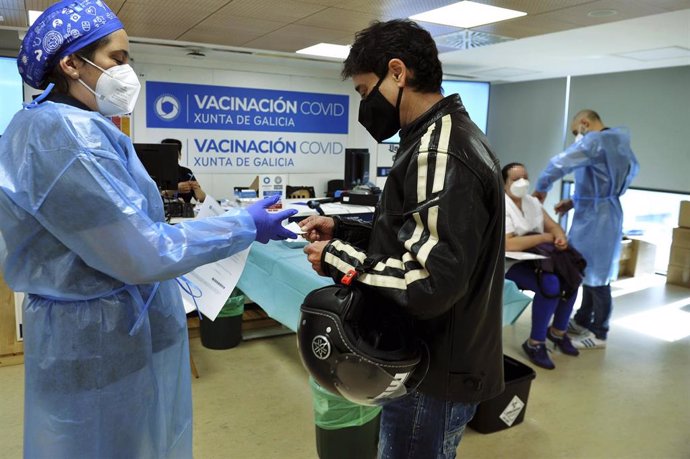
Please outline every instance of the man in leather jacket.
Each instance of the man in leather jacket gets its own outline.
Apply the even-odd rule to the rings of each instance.
[[[379,143],[400,130],[400,146],[384,188],[371,225],[343,218],[309,217],[300,223],[310,244],[303,249],[316,272],[338,281],[352,269],[360,273],[355,281],[376,289],[377,296],[392,302],[414,318],[418,333],[430,349],[429,371],[419,387],[409,395],[383,406],[379,446],[379,458],[454,457],[466,423],[472,419],[478,403],[498,395],[504,388],[501,333],[504,268],[504,200],[500,167],[484,136],[469,117],[457,93],[444,98],[441,92],[442,71],[435,44],[430,34],[409,19],[375,23],[357,34],[342,73],[345,78],[351,77],[361,98],[359,121]]]

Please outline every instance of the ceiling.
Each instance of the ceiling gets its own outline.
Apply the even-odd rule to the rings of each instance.
[[[446,73],[493,82],[533,80],[568,75],[598,73],[690,64],[690,0],[475,0],[483,3],[527,12],[527,16],[465,30],[452,27],[421,23],[437,41]],[[133,41],[179,45],[181,50],[194,44],[206,50],[262,50],[278,54],[289,53],[320,42],[351,44],[355,32],[367,26],[371,21],[404,17],[453,3],[454,0],[108,0],[108,5],[118,14]],[[0,28],[21,30],[27,27],[26,9],[43,10],[55,2],[47,0],[0,0]],[[644,61],[619,55],[631,51],[670,47],[688,48],[686,56]],[[511,41],[477,47],[493,40],[495,35]],[[15,49],[17,44],[2,44],[4,35],[0,34],[0,48]],[[451,48],[450,44],[469,47],[465,49]]]

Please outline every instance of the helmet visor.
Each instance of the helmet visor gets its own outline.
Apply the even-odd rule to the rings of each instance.
[[[335,366],[335,386],[343,397],[355,403],[363,405],[381,405],[387,402],[407,395],[410,391],[404,383],[409,380],[416,367],[416,362],[409,365],[403,365],[393,368],[384,368],[353,354],[347,354],[340,356]]]

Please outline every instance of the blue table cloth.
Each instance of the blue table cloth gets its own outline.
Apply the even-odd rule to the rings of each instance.
[[[317,275],[312,269],[299,243],[286,241],[271,241],[267,244],[252,244],[246,265],[238,284],[239,288],[272,318],[294,331],[297,330],[300,312],[300,307],[305,296],[313,290],[333,283],[331,279]],[[505,279],[503,295],[503,325],[513,324],[531,301],[531,299],[518,290],[514,282]]]

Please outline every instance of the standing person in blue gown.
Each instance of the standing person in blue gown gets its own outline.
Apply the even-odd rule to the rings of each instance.
[[[553,157],[537,181],[534,195],[543,202],[553,183],[573,171],[575,176],[575,192],[573,197],[559,202],[556,206],[556,212],[562,214],[574,208],[573,222],[569,234],[569,240],[581,252],[587,263],[583,285],[582,304],[571,321],[568,330],[570,335],[580,335],[573,340],[574,347],[582,349],[605,348],[612,309],[610,281],[617,277],[622,235],[623,212],[619,198],[627,189],[639,170],[639,164],[631,148],[629,131],[622,127],[609,128],[604,125],[599,115],[592,110],[587,109],[577,112],[571,124],[571,129],[576,141],[562,153]]]
[[[102,0],[68,0],[52,4],[28,29],[17,58],[19,71],[25,83],[44,92],[14,116],[0,142],[0,267],[11,289],[27,293],[23,309],[25,370],[24,456],[28,458],[192,458],[192,406],[186,317],[175,278],[200,266],[229,256],[248,247],[255,240],[261,242],[295,236],[280,225],[292,211],[270,214],[264,209],[274,202],[267,199],[245,209],[234,209],[220,216],[170,226],[164,222],[163,204],[157,188],[138,159],[131,141],[107,117],[132,112],[141,85],[129,64],[128,38],[120,21]]]

